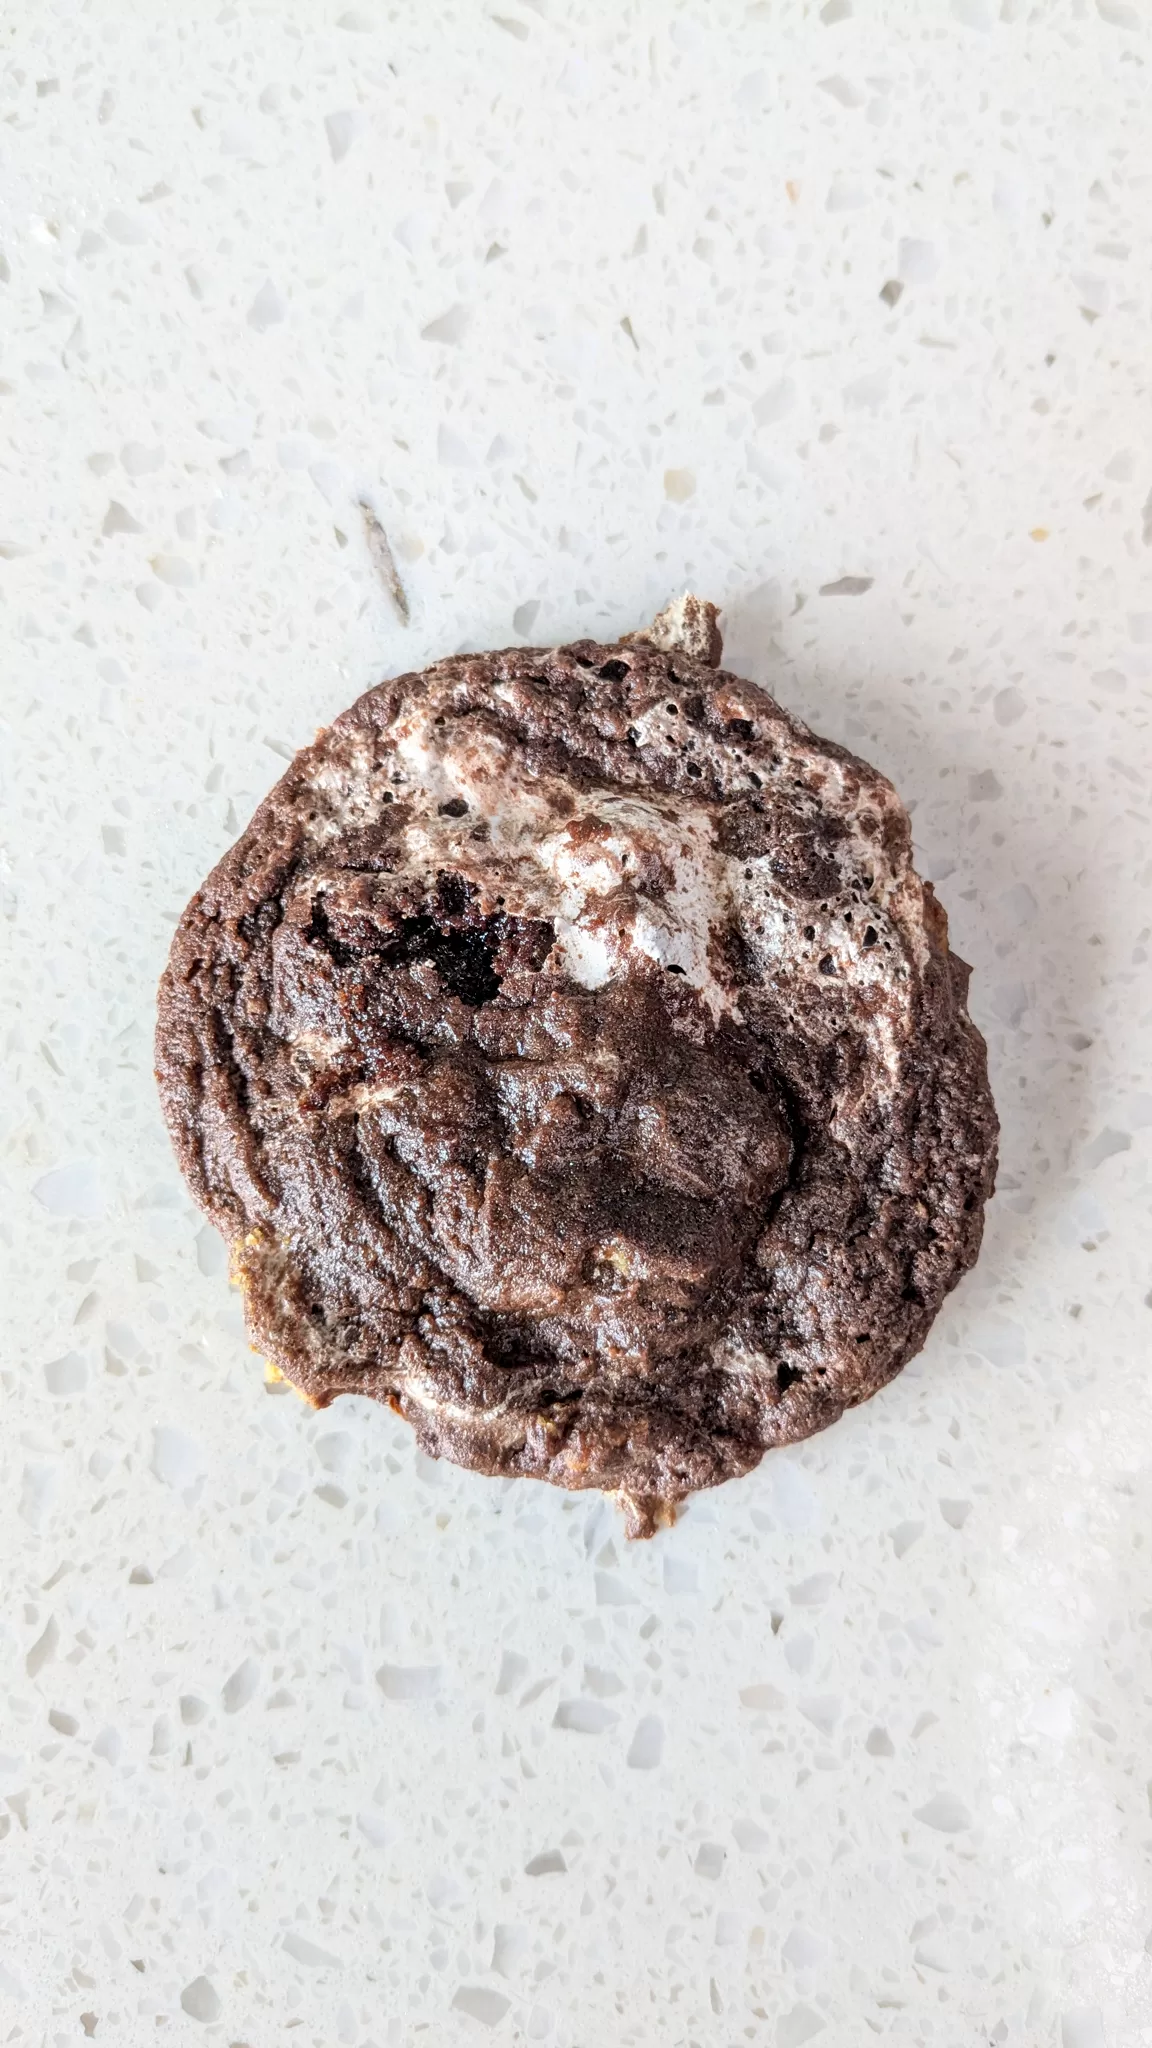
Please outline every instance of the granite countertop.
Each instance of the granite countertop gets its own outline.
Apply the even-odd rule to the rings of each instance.
[[[6,1270],[0,1718],[0,2042],[443,2048],[480,2040],[561,2048],[858,2048],[873,2038],[934,2048],[1129,2048],[1152,2042],[1149,1769],[1152,1036],[1148,701],[1152,676],[1151,17],[1139,0],[556,0],[286,1],[12,0],[0,32],[0,634],[3,640],[0,1226]],[[168,1149],[150,1069],[154,985],[180,908],[298,745],[370,682],[458,648],[619,634],[687,585],[723,605],[728,661],[896,779],[965,958],[1003,1121],[1002,1171],[982,1258],[903,1377],[832,1431],[689,1506],[672,1532],[630,1547],[609,1504],[432,1465],[391,1413],[353,1400],[320,1415],[261,1379],[215,1237],[191,1208]]]

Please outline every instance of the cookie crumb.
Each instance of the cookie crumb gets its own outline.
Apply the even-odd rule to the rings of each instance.
[[[723,642],[718,623],[719,607],[686,591],[683,596],[673,600],[657,614],[649,626],[622,636],[625,642],[644,642],[668,653],[680,652],[708,667],[718,667],[722,658]]]
[[[363,520],[370,559],[402,623],[407,626],[410,621],[410,608],[408,598],[397,569],[386,531],[370,504],[362,499],[358,502]]]

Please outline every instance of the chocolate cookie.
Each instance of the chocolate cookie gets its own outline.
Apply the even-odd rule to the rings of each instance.
[[[769,1447],[807,1436],[877,1390],[921,1347],[944,1296],[977,1257],[998,1136],[982,1040],[964,1010],[968,968],[948,951],[946,916],[912,869],[908,817],[885,778],[785,713],[763,690],[722,671],[714,608],[688,598],[628,641],[455,657],[370,690],[301,753],[184,912],[160,989],[157,1080],[178,1158],[199,1204],[228,1239],[254,1345],[318,1407],[352,1391],[385,1400],[411,1422],[425,1451],[484,1471],[614,1491],[641,1535],[688,1493],[750,1470]]]

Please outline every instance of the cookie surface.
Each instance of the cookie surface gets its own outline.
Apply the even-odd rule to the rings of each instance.
[[[768,1447],[808,1436],[878,1389],[919,1349],[944,1296],[977,1257],[998,1135],[982,1042],[963,1007],[968,970],[948,952],[945,915],[912,869],[908,817],[886,779],[787,715],[762,689],[719,670],[713,608],[699,605],[624,643],[458,656],[369,691],[301,753],[184,912],[161,985],[156,1069],[173,1144],[197,1201],[229,1240],[254,1345],[317,1406],[346,1391],[386,1399],[413,1424],[424,1450],[482,1470],[618,1492],[635,1533],[646,1533],[679,1498],[754,1467]]]

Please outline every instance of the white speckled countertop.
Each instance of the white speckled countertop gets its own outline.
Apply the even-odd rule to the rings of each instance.
[[[937,2048],[1128,2048],[1152,2042],[1150,1351],[1152,451],[1151,13],[1143,0],[357,0],[11,0],[0,28],[0,616],[3,730],[0,1201],[6,1266],[0,1648],[0,2042],[443,2048],[478,2040],[559,2048],[857,2048],[874,2038]],[[690,1507],[672,1534],[628,1548],[607,1505],[430,1465],[391,1414],[353,1401],[319,1416],[260,1379],[214,1236],[191,1209],[170,1156],[151,1080],[152,991],[178,911],[297,745],[372,680],[455,648],[619,632],[687,584],[724,604],[729,661],[896,778],[967,959],[1003,1119],[1003,1171],[981,1261],[904,1377],[829,1433]],[[412,609],[405,628],[369,556],[360,497],[386,528]]]

